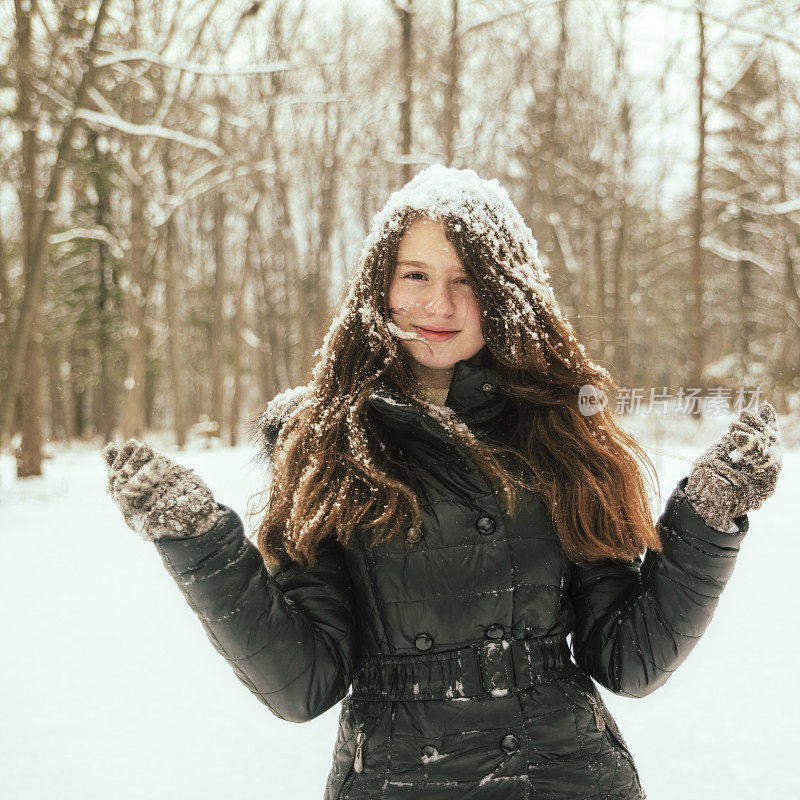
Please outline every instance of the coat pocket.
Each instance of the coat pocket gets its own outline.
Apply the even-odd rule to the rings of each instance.
[[[498,730],[472,730],[457,734],[423,735],[414,734],[394,738],[389,783],[417,784],[423,795],[425,786],[447,785],[452,786],[458,783],[483,780],[493,776],[500,776],[512,769],[512,761],[516,763],[524,734],[509,727]]]
[[[336,782],[340,784],[338,791],[328,792],[327,795],[338,800],[346,800],[357,782],[366,781],[382,773],[384,751],[388,751],[388,734],[384,734],[379,727],[392,705],[388,703],[380,702],[359,703],[354,701],[348,696],[343,703],[342,721],[340,725],[340,738],[334,759],[334,771],[331,775],[338,775]]]
[[[363,749],[367,736],[363,723],[357,728],[355,741],[356,745],[350,765],[336,799],[347,797],[346,793],[350,787],[357,774],[363,772]]]
[[[623,737],[615,720],[601,698],[590,691],[586,691],[585,695],[589,703],[593,713],[597,730],[601,733],[604,733],[614,748],[621,750],[626,757],[632,760],[632,755]]]
[[[628,761],[641,791],[641,782],[638,770],[631,752],[624,739],[617,723],[600,696],[591,691],[584,692],[592,708],[598,731],[605,735],[610,745]]]

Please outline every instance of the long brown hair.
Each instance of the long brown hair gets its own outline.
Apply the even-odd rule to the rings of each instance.
[[[305,565],[314,564],[317,544],[331,534],[347,547],[358,528],[372,531],[371,546],[402,536],[409,524],[422,525],[420,497],[394,466],[394,452],[369,413],[368,398],[375,390],[428,413],[466,450],[500,499],[507,515],[516,515],[519,491],[539,491],[565,553],[578,565],[604,558],[633,559],[647,547],[661,551],[660,537],[654,526],[644,479],[645,467],[657,482],[656,470],[640,445],[614,419],[612,395],[619,388],[609,372],[591,361],[557,304],[531,232],[502,188],[470,171],[435,166],[420,173],[377,214],[362,249],[341,309],[332,322],[303,397],[283,423],[269,461],[271,474],[256,541],[268,566],[278,564],[280,552]],[[422,395],[407,350],[399,343],[403,332],[392,320],[387,298],[401,238],[410,221],[422,216],[443,221],[446,236],[456,249],[480,307],[482,333],[501,387],[510,396],[512,440],[504,444],[475,438],[450,409],[433,407]],[[585,415],[578,406],[580,388],[610,399],[605,409]],[[447,193],[432,198],[430,188],[420,191],[425,176],[451,179]]]

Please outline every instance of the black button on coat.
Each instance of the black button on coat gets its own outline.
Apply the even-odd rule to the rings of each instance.
[[[740,532],[731,534],[709,528],[689,504],[681,478],[658,521],[664,553],[649,551],[629,563],[607,559],[579,569],[566,557],[549,523],[542,497],[530,493],[516,519],[509,519],[473,463],[429,415],[374,395],[369,402],[388,436],[395,437],[425,487],[422,533],[369,550],[361,537],[347,550],[332,538],[321,545],[318,563],[308,570],[288,561],[268,570],[256,546],[246,538],[240,517],[230,507],[210,531],[198,537],[160,539],[154,544],[215,647],[250,691],[279,718],[299,722],[313,719],[342,700],[332,765],[323,800],[548,798],[628,800],[645,797],[631,752],[594,682],[621,696],[644,697],[663,684],[689,653],[708,626],[748,528],[746,514],[736,519]],[[487,348],[456,364],[446,404],[478,435],[489,435],[501,425],[507,401],[486,361]],[[568,635],[573,660],[556,677],[546,672],[525,689],[516,687],[510,662],[532,642],[566,643]],[[405,699],[366,699],[350,691],[368,658],[392,665],[390,676],[373,671],[372,679]],[[459,653],[473,653],[485,653],[486,676],[480,696],[468,696],[466,666]],[[283,415],[262,417],[266,452],[273,444]],[[531,662],[529,676],[542,667]]]

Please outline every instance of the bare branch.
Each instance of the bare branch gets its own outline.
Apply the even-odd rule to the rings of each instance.
[[[171,61],[154,52],[141,49],[112,54],[94,59],[94,66],[98,69],[112,65],[131,62],[142,61],[173,69],[209,76],[232,76],[258,74],[266,74],[307,69],[314,69],[320,66],[340,63],[337,56],[324,57],[317,62],[306,64],[293,64],[288,61],[284,60],[268,64],[254,64],[228,68],[223,66],[211,67],[200,63],[181,60]]]
[[[715,108],[719,105],[729,92],[733,90],[748,70],[752,64],[759,56],[763,52],[764,44],[764,39],[752,47],[745,58],[741,60],[737,67],[733,73],[717,92],[714,100],[709,104],[706,114],[707,118]]]
[[[175,209],[179,207],[189,200],[196,198],[228,182],[260,172],[272,174],[276,171],[271,159],[253,163],[235,166],[228,169],[218,169],[217,162],[208,161],[192,175],[179,195],[171,197],[170,201],[164,205],[159,214],[153,216],[153,226],[157,228],[165,224]],[[201,182],[200,179],[213,173],[213,179]]]
[[[458,31],[457,36],[459,39],[468,34],[492,25],[499,21],[517,16],[539,8],[557,5],[567,0],[529,0],[521,6],[507,11],[500,12],[489,18],[466,26]]]
[[[388,0],[389,4],[395,12],[399,15],[403,13],[413,13],[412,3],[411,0]]]
[[[685,6],[663,0],[633,0],[633,2],[650,5],[657,5],[666,9],[682,13],[688,13],[693,15],[700,14],[731,29],[755,34],[784,44],[800,54],[800,36],[754,25],[750,25],[735,21],[723,14],[711,12],[707,8],[696,2]]]

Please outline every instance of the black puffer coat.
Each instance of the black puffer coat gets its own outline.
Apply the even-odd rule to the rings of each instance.
[[[155,545],[217,650],[228,660],[239,679],[279,718],[300,722],[314,718],[343,699],[325,800],[398,800],[629,799],[645,797],[632,755],[592,679],[620,696],[643,697],[660,686],[687,656],[709,624],[749,524],[746,515],[737,518],[738,534],[708,528],[684,495],[685,476],[671,494],[658,523],[665,551],[628,562],[606,560],[579,569],[566,557],[549,523],[542,498],[531,493],[515,520],[507,517],[473,463],[432,418],[413,408],[386,401],[376,394],[369,400],[374,411],[426,487],[422,530],[409,529],[405,540],[368,550],[362,537],[346,551],[332,538],[322,545],[318,564],[310,570],[288,562],[270,571],[231,508],[207,534],[189,539],[161,539]],[[447,403],[480,436],[499,432],[508,401],[487,364],[485,346],[476,356],[456,363]],[[264,419],[268,447],[281,423]]]

